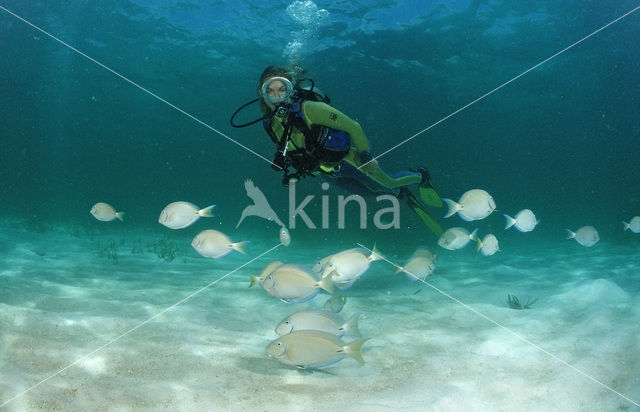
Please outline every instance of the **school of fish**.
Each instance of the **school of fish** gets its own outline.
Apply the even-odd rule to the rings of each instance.
[[[342,293],[351,288],[366,274],[374,262],[386,260],[374,245],[371,251],[362,247],[341,250],[321,258],[311,267],[297,263],[287,263],[277,260],[268,262],[258,275],[250,274],[249,288],[259,284],[266,293],[283,302],[291,304],[299,304],[311,301],[324,292],[330,295],[322,309],[306,309],[295,311],[275,325],[275,336],[265,348],[267,356],[284,364],[304,369],[317,369],[332,365],[346,358],[351,358],[360,363],[365,363],[360,350],[368,339],[362,337],[358,327],[359,312],[346,319],[339,314],[345,305],[347,298],[335,293],[334,287]],[[485,219],[497,209],[494,198],[486,191],[481,189],[471,189],[461,195],[458,201],[443,199],[448,208],[445,219],[457,214],[464,222],[473,222]],[[495,234],[488,233],[481,237],[476,227],[471,231],[465,227],[454,226],[447,229],[437,240],[437,245],[452,252],[463,249],[473,240],[477,245],[477,252],[484,256],[491,256],[500,251],[499,242]],[[211,229],[201,230],[193,239],[191,245],[198,254],[206,258],[220,259],[235,251],[244,254],[248,241],[235,242],[225,233]],[[214,205],[202,208],[185,201],[176,201],[165,206],[160,213],[158,222],[170,229],[183,229],[192,225],[202,217],[209,218],[214,217]],[[391,263],[396,266],[395,274],[405,273],[407,280],[425,282],[426,278],[434,273],[438,256],[426,246],[420,246],[413,251],[402,266]],[[522,233],[532,232],[540,222],[532,210],[524,208],[513,215],[503,214],[506,220],[504,231],[513,227]],[[593,247],[600,239],[597,229],[589,224],[572,231],[567,228],[567,239],[574,239],[580,246]],[[90,212],[97,220],[107,222],[116,220],[123,221],[125,214],[107,203],[100,201],[91,207]],[[623,230],[640,234],[640,216],[635,216],[627,221],[622,221]],[[292,239],[288,229],[282,224],[277,234],[281,245],[290,246]]]

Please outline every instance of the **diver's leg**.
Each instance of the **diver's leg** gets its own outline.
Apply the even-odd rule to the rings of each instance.
[[[345,159],[333,174],[334,176],[355,181],[360,185],[364,187],[371,192],[376,193],[391,193],[398,196],[399,189],[404,185],[398,185],[388,184],[394,179],[383,172],[378,172],[380,168],[376,169],[376,173],[366,174],[353,163]],[[420,180],[420,174],[415,172],[409,172],[412,179],[407,179],[406,184],[418,183]],[[384,175],[387,179],[378,179],[378,175]]]
[[[423,181],[422,173],[418,171],[404,171],[393,174],[388,173],[380,166],[371,172],[365,173],[363,169],[358,169],[359,163],[354,152],[350,151],[342,163],[346,163],[358,171],[359,176],[357,178],[364,181],[369,180],[382,187],[397,194],[399,187],[408,186],[415,184],[419,184]]]
[[[419,172],[414,172],[403,176],[395,177],[386,174],[382,169],[378,168],[375,173],[365,174],[355,166],[349,162],[344,161],[341,165],[340,169],[335,173],[335,176],[357,181],[361,185],[373,192],[380,192],[393,193],[400,199],[405,200],[412,211],[417,214],[426,226],[438,237],[442,235],[443,230],[434,218],[430,215],[428,211],[405,185],[392,187],[383,185],[379,180],[373,178],[383,175],[387,177],[380,180],[383,182],[393,181],[398,182],[409,181],[411,185],[422,182],[422,174]]]
[[[411,171],[403,171],[392,174],[387,172],[379,165],[374,171],[364,174],[382,186],[392,189],[418,184],[422,181],[422,176],[420,173]]]
[[[403,171],[391,175],[380,166],[371,172],[365,173],[360,169],[358,169],[362,174],[383,188],[392,189],[396,194],[398,188],[418,184],[418,193],[422,202],[429,206],[442,207],[443,203],[439,194],[432,184],[429,173],[426,168],[421,166],[416,170]],[[345,158],[345,162],[356,168],[358,164],[355,157],[355,154],[352,150]]]

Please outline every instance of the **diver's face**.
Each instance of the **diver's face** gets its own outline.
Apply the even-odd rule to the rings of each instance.
[[[283,82],[278,80],[274,80],[267,86],[265,91],[268,98],[266,101],[269,106],[273,108],[274,106],[273,102],[279,102],[287,93],[287,87]]]

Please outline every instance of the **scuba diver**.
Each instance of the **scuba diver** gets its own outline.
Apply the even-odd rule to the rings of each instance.
[[[313,80],[301,77],[303,72],[279,66],[269,66],[263,71],[258,84],[258,98],[240,107],[231,117],[231,126],[244,127],[262,121],[264,129],[278,147],[271,168],[284,171],[283,182],[284,186],[303,177],[322,175],[333,178],[339,178],[338,182],[355,183],[371,192],[391,193],[404,200],[438,238],[444,231],[431,216],[424,205],[439,207],[443,206],[441,198],[431,183],[430,177],[425,167],[391,174],[386,172],[372,156],[366,135],[358,123],[330,105],[329,98],[314,87]],[[243,108],[258,101],[263,117],[245,124],[234,124],[234,118]],[[416,184],[421,202],[417,199],[408,187]],[[309,85],[303,86],[307,81]]]

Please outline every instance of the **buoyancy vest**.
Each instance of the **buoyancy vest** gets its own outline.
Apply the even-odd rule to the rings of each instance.
[[[351,141],[350,137],[346,132],[319,125],[308,126],[302,112],[302,105],[305,100],[318,101],[330,104],[329,98],[312,90],[302,89],[296,89],[296,96],[290,105],[276,109],[272,115],[263,121],[263,125],[267,133],[278,147],[274,162],[277,166],[273,169],[284,169],[286,179],[293,177],[299,178],[312,174],[317,171],[324,171],[339,165],[350,150]],[[290,138],[293,131],[293,127],[302,133],[304,137],[302,147],[297,146]],[[272,125],[274,116],[278,116],[283,127],[282,136],[278,137],[274,131]],[[288,165],[296,169],[295,173],[291,174],[285,169]],[[290,143],[294,146],[294,150],[286,149]]]

